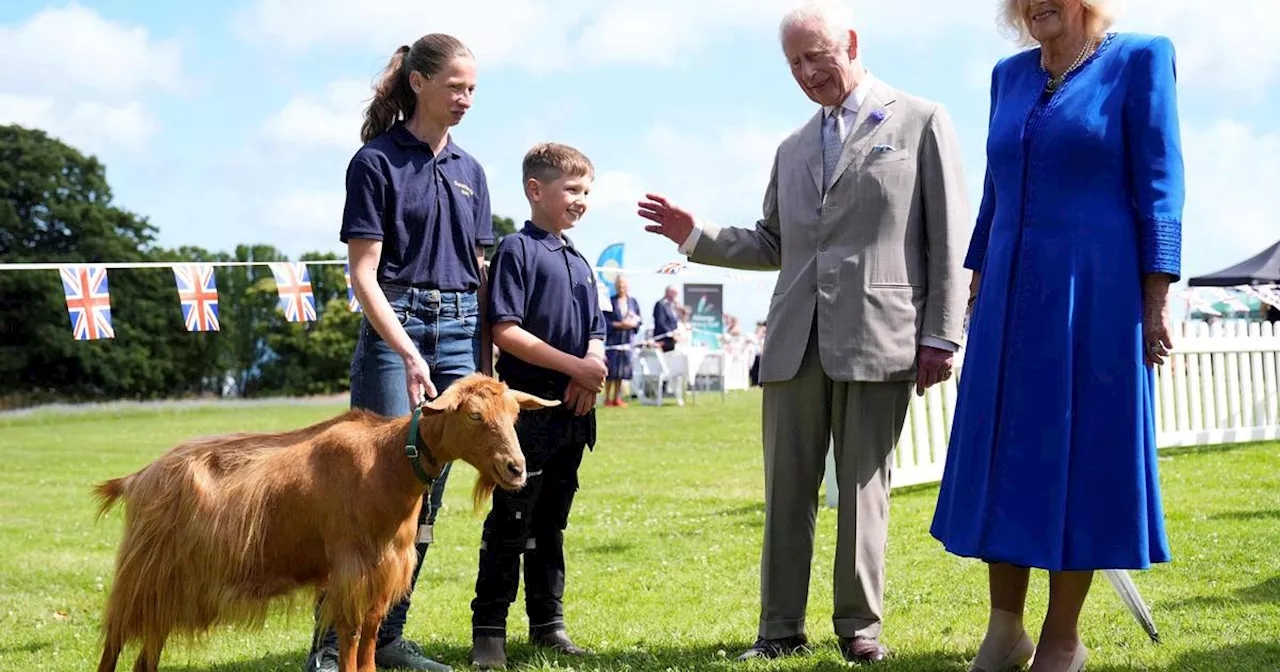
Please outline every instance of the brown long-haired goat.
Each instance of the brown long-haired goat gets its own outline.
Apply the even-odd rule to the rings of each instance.
[[[126,523],[104,621],[104,649],[98,672],[113,672],[124,644],[137,640],[143,643],[134,672],[156,671],[165,641],[172,633],[197,637],[216,625],[233,622],[261,625],[270,600],[309,586],[322,593],[321,622],[333,624],[339,634],[341,671],[374,672],[375,634],[388,607],[407,593],[412,575],[419,508],[426,486],[405,454],[411,420],[352,411],[316,425],[285,433],[225,435],[182,443],[137,473],[97,485],[103,514],[120,498],[126,502]],[[516,490],[526,482],[525,460],[513,427],[519,411],[558,405],[515,390],[477,373],[459,381],[423,408],[416,447],[430,457],[420,462],[429,477],[438,476],[445,463],[461,458],[480,472],[472,495],[477,508],[499,487]]]

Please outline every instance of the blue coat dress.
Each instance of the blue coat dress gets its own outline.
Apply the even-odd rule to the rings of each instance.
[[[953,554],[1050,570],[1142,569],[1170,559],[1159,492],[1153,408],[1153,374],[1143,357],[1142,279],[1148,273],[1180,274],[1183,173],[1176,100],[1174,47],[1165,37],[1112,33],[1054,94],[1044,93],[1048,75],[1040,68],[1038,48],[1003,59],[994,69],[984,192],[965,267],[981,272],[981,283],[971,318],[950,445],[931,533]]]
[[[640,307],[636,298],[629,296],[625,305],[620,301],[620,297],[616,295],[611,298],[611,310],[604,313],[607,327],[606,349],[607,379],[612,380],[630,380],[633,374],[632,367],[633,359],[631,349],[621,346],[630,346],[638,329],[618,329],[613,326],[613,322],[625,319],[629,313],[640,316]]]

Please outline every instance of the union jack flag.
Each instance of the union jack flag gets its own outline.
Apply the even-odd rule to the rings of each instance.
[[[668,262],[658,269],[658,274],[669,274],[674,275],[683,271],[688,266],[682,262]]]
[[[270,267],[278,287],[280,305],[288,322],[316,321],[316,308],[308,271],[305,263],[298,263],[271,263]]]
[[[219,331],[218,306],[218,298],[214,271],[212,266],[201,264],[185,265],[173,268],[185,324],[189,332]]]
[[[103,266],[81,266],[59,269],[75,340],[114,339],[114,331],[112,325],[107,273]]]
[[[350,274],[349,263],[344,263],[344,277],[348,292],[348,307],[351,312],[362,312],[362,309],[355,294]]]

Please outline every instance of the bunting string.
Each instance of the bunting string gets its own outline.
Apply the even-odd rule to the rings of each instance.
[[[317,320],[317,308],[308,266],[342,266],[349,312],[363,312],[355,294],[348,260],[317,260],[304,262],[238,261],[208,262],[179,261],[175,262],[31,263],[0,263],[0,271],[59,271],[74,340],[111,339],[115,337],[109,290],[108,270],[166,268],[173,272],[184,325],[189,332],[220,331],[219,308],[215,269],[231,267],[269,267],[276,282],[280,309],[288,322],[312,322]],[[1280,309],[1280,284],[1231,288],[1178,288],[1171,292],[1172,298],[1186,298],[1191,309],[1212,317],[1223,317],[1215,305],[1237,312],[1248,311],[1249,307],[1241,298],[1248,297]],[[651,269],[597,266],[594,270],[618,273],[718,278],[723,281],[742,283],[772,280],[772,275],[764,273],[749,274],[712,270],[708,272],[690,272],[685,261],[672,261]],[[632,345],[619,345],[609,349],[632,349]],[[670,335],[665,333],[651,340]]]

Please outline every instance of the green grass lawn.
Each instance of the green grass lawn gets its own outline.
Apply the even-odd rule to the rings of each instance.
[[[758,563],[763,514],[758,392],[700,396],[695,406],[602,410],[601,445],[583,461],[582,484],[567,537],[567,614],[573,636],[599,655],[578,670],[738,669],[731,659],[754,640],[758,605]],[[277,430],[299,426],[341,411],[341,405],[296,404],[252,406],[155,408],[0,417],[0,670],[86,670],[97,665],[99,618],[111,577],[122,517],[117,512],[97,523],[89,486],[99,480],[131,472],[183,439],[233,430]],[[1100,575],[1085,610],[1084,637],[1093,654],[1089,670],[1280,670],[1280,444],[1172,453],[1160,463],[1174,562],[1135,576],[1157,619],[1165,643],[1152,645]],[[983,565],[951,557],[927,534],[937,489],[918,488],[894,494],[890,538],[885,642],[896,652],[889,671],[965,670],[982,637],[987,607]],[[466,503],[474,471],[457,466],[410,615],[408,633],[443,661],[464,669],[468,658],[470,609],[481,520]],[[201,646],[172,645],[161,666],[171,670],[302,670],[310,631],[310,612],[303,598],[294,609],[278,609],[263,630],[220,629]],[[819,515],[808,617],[813,656],[742,666],[748,669],[821,670],[843,668],[829,624],[835,513],[824,509]],[[511,662],[527,669],[568,669],[577,662],[533,653],[526,645],[522,597],[509,620]],[[1034,637],[1046,600],[1045,574],[1034,576],[1028,611]],[[130,648],[119,669],[129,669],[134,651]]]

